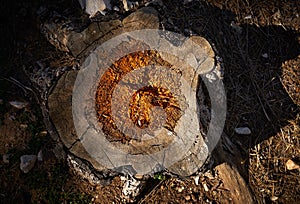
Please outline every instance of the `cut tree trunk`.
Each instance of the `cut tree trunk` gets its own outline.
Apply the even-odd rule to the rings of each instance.
[[[190,68],[180,61],[180,57],[187,60],[191,66],[199,63],[199,59],[191,52],[185,56],[176,57],[170,53],[178,48],[174,45],[174,49],[163,52],[155,51],[146,43],[129,36],[128,42],[116,46],[116,49],[99,51],[97,47],[122,33],[145,29],[159,29],[159,20],[157,12],[148,6],[133,13],[122,20],[112,20],[105,22],[93,22],[80,33],[68,30],[63,25],[50,20],[44,24],[43,31],[49,41],[58,49],[71,54],[82,62],[80,70],[66,71],[52,87],[44,112],[45,120],[51,135],[65,147],[63,152],[67,154],[69,163],[76,171],[93,183],[99,183],[99,178],[119,173],[132,174],[140,173],[141,168],[138,164],[145,161],[139,160],[129,160],[135,164],[121,165],[117,162],[111,162],[111,166],[101,162],[101,158],[105,156],[98,150],[99,146],[90,149],[85,146],[86,141],[93,139],[106,142],[112,145],[115,151],[121,150],[131,155],[149,155],[163,150],[179,135],[183,141],[193,137],[191,144],[180,159],[172,158],[183,154],[178,149],[166,155],[165,160],[174,161],[165,166],[163,161],[149,161],[162,166],[149,165],[152,170],[147,172],[151,174],[166,167],[170,173],[184,177],[192,175],[201,169],[207,161],[212,147],[209,146],[210,138],[205,137],[211,118],[211,105],[202,80],[212,81],[216,84],[222,80],[220,63],[215,60],[215,54],[208,41],[201,37],[192,36],[189,40],[201,48],[202,60],[197,71],[192,72]],[[239,195],[243,194],[242,199],[234,198],[236,202],[241,201],[253,202],[249,189],[237,170],[229,163],[216,167],[227,187]],[[101,78],[97,75],[86,78],[82,77],[79,82],[85,83],[94,88],[85,90],[81,89],[77,90],[78,80],[81,70],[94,69],[98,69],[97,73],[102,73]],[[170,78],[165,78],[169,71],[161,70],[154,72],[150,68],[143,73],[139,67],[163,66],[181,75],[170,75]],[[83,110],[94,110],[96,114],[84,115],[79,111],[72,110],[72,101],[74,107],[74,86],[77,93],[76,104],[81,104]],[[94,131],[101,134],[97,135],[85,134],[91,130],[85,126],[85,131],[77,132],[82,120],[88,121]],[[143,87],[132,87],[132,79],[143,84],[145,79],[144,74],[149,74],[151,83]],[[120,56],[111,66],[103,66],[98,59],[107,59],[113,56]],[[131,132],[124,128],[120,132],[116,127],[119,121],[124,122],[123,126],[137,129],[139,131]],[[220,151],[215,158],[226,162],[225,154]],[[187,128],[190,124],[185,121],[191,121],[198,122],[191,129]],[[117,111],[118,117],[114,119],[112,104]],[[106,102],[112,102],[113,94],[117,94],[117,99],[114,104]],[[165,125],[162,121],[157,115],[164,115],[166,121]],[[162,41],[158,48],[162,49],[166,41]],[[191,90],[190,98],[183,90]],[[158,135],[154,128],[161,128],[162,130]],[[188,85],[181,83],[183,78],[188,81]],[[129,116],[130,121],[124,120],[125,115]],[[147,51],[135,51],[142,48]],[[193,111],[187,112],[194,105]],[[184,46],[184,42],[180,44],[177,47]],[[130,104],[127,108],[124,101]],[[117,86],[119,82],[123,86]],[[214,145],[217,141],[211,141]],[[140,165],[148,165],[147,162]],[[237,153],[236,159],[240,158]],[[165,114],[161,113],[162,108]],[[88,103],[83,103],[86,99]]]
[[[199,130],[199,115],[196,110],[197,84],[194,80],[195,73],[180,62],[179,58],[166,53],[160,53],[147,47],[146,43],[132,40],[117,46],[114,50],[94,51],[89,60],[82,65],[81,70],[88,69],[92,66],[101,69],[102,64],[97,63],[96,57],[102,59],[115,55],[122,56],[124,51],[129,53],[114,63],[114,67],[110,67],[104,74],[101,79],[88,77],[87,81],[97,87],[94,93],[87,93],[83,88],[79,98],[92,98],[96,96],[96,104],[86,107],[90,109],[96,109],[96,117],[105,134],[96,137],[104,137],[117,148],[127,152],[132,155],[149,155],[164,149],[178,136],[183,141],[190,141],[190,146],[184,156],[180,148],[164,151],[164,159],[149,167],[156,171],[158,167],[162,169],[167,165],[172,173],[182,176],[188,176],[196,172],[204,163],[208,156],[208,149]],[[61,30],[59,25],[51,24],[46,24],[45,28],[51,33],[59,32],[58,37],[54,42],[52,37],[48,36],[50,41],[62,50],[68,50],[75,56],[86,56],[87,52],[103,42],[112,38],[118,34],[147,28],[158,29],[158,18],[154,9],[144,8],[130,15],[121,22],[116,20],[104,23],[93,23],[81,33],[67,32]],[[103,156],[98,154],[91,156],[90,152],[81,143],[88,138],[93,138],[93,135],[77,135],[74,125],[74,119],[72,113],[72,93],[78,71],[70,71],[63,74],[56,84],[49,97],[48,104],[50,116],[64,146],[75,156],[90,162],[97,171],[105,171],[107,166],[94,159]],[[192,37],[192,41],[201,47],[203,61],[199,69],[202,73],[196,75],[210,72],[215,68],[214,53],[210,45],[203,37]],[[150,83],[155,85],[149,85],[139,90],[135,90],[129,85],[124,85],[116,88],[116,80],[123,78],[121,82],[131,84],[130,78],[123,77],[130,72],[134,80],[144,84]],[[131,118],[133,122],[126,120],[126,106],[123,101],[130,100],[125,94],[137,92],[131,104]],[[114,103],[118,113],[125,112],[120,118],[112,118],[111,105],[105,102],[112,100],[113,90],[118,99]],[[152,107],[162,107],[166,113],[166,124],[160,124],[159,118],[155,120],[156,114],[161,113],[153,111]],[[152,67],[141,72],[133,72],[143,66],[163,66],[173,71],[158,70],[156,74]],[[121,130],[116,130],[115,125],[119,121],[125,121],[125,128]],[[135,126],[140,126],[135,133],[124,131],[136,129]],[[181,90],[191,90],[191,94],[187,95]],[[141,120],[138,114],[142,111],[145,117]],[[158,135],[154,131],[160,127],[162,132]],[[142,126],[150,123],[155,125],[149,125],[146,131]],[[177,155],[183,155],[183,159],[176,159]],[[131,174],[139,172],[133,167]],[[183,78],[188,80],[187,84],[181,82]],[[180,72],[181,75],[169,74],[173,72]],[[114,168],[123,168],[116,163]],[[145,160],[143,165],[147,166],[149,163]],[[150,135],[155,139],[144,138]],[[173,93],[168,90],[163,87],[169,87]],[[149,83],[149,76],[154,76]],[[166,46],[162,41],[160,47]],[[141,51],[133,52],[141,49],[150,51]],[[188,138],[196,137],[192,141]],[[145,74],[149,75],[145,79]],[[76,36],[77,40],[72,39]],[[204,115],[200,117],[209,117]],[[183,58],[191,57],[190,55]]]

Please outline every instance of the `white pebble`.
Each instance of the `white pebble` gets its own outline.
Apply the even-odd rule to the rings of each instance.
[[[109,0],[78,0],[83,10],[84,8],[85,10],[85,12],[89,14],[91,18],[92,17],[95,16],[97,12],[99,12],[103,15],[105,15],[105,14],[104,10],[106,9],[111,10],[111,1]]]
[[[290,159],[286,162],[286,167],[289,171],[290,170],[300,169],[300,166],[296,164]]]
[[[272,202],[273,200],[273,202],[279,199],[278,198],[277,196],[276,196],[271,196],[270,198]]]
[[[184,187],[182,186],[177,189],[177,190],[180,194],[184,189]]]
[[[245,20],[250,19],[253,17],[250,15],[244,17]]]
[[[199,178],[201,177],[197,176],[194,178],[194,180],[196,185],[199,185]]]
[[[9,104],[18,109],[22,109],[26,107],[28,104],[28,102],[13,101],[10,101]]]
[[[250,135],[251,134],[251,130],[247,127],[237,127],[239,128],[235,128],[235,132],[238,134],[243,135]]]
[[[139,180],[143,179],[143,174],[135,174],[134,177],[135,179]]]
[[[266,59],[268,58],[268,54],[266,53],[264,53],[263,55],[262,53],[262,57]]]
[[[24,155],[20,157],[21,162],[20,163],[20,169],[23,171],[21,172],[27,173],[33,168],[36,161],[37,157],[36,155]]]
[[[115,6],[113,8],[114,11],[120,11],[119,7]]]
[[[205,191],[208,192],[209,190],[209,189],[206,184],[206,183],[201,184],[203,185]]]
[[[129,9],[127,2],[127,0],[123,0],[122,3],[123,1],[123,6],[125,11],[128,11]]]

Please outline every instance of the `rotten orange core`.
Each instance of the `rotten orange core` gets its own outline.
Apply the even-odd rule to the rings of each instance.
[[[130,104],[130,117],[131,119],[138,127],[143,128],[147,128],[150,123],[150,113],[151,109],[153,106],[157,106],[161,107],[166,111],[167,115],[171,115],[175,108],[180,110],[180,109],[177,102],[172,93],[168,90],[163,88],[150,86],[146,86],[139,90],[134,94],[132,98],[132,102]]]
[[[159,65],[170,69],[172,65],[162,59],[156,51],[150,50],[146,51],[132,53],[125,56],[116,61],[103,75],[99,81],[96,93],[96,102],[95,106],[98,120],[101,125],[103,131],[110,142],[114,141],[118,141],[125,143],[132,139],[130,135],[123,134],[117,127],[112,117],[111,105],[112,95],[115,88],[122,78],[124,76],[131,71],[146,66],[152,66]],[[140,89],[134,93],[130,101],[128,117],[130,117],[131,121],[135,124],[137,128],[146,129],[151,122],[155,122],[150,116],[152,106],[158,106],[164,109],[167,117],[165,127],[171,130],[175,128],[176,123],[181,116],[180,108],[176,99],[170,91],[162,87],[151,86],[147,86]],[[128,104],[128,101],[118,101],[117,104]]]

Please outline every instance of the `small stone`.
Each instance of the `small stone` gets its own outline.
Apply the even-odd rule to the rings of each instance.
[[[209,189],[206,184],[206,183],[201,184],[203,185],[205,191],[208,192],[209,190]]]
[[[143,175],[141,174],[136,174],[134,175],[135,179],[139,180],[143,179]]]
[[[48,132],[45,130],[43,131],[42,132],[41,130],[40,135],[44,135],[42,136],[47,135]]]
[[[3,99],[0,99],[0,105],[4,104],[3,103]]]
[[[263,55],[262,53],[262,57],[266,59],[268,58],[268,54],[266,53],[264,53]]]
[[[246,20],[251,19],[253,17],[250,15],[248,15],[243,18]]]
[[[9,104],[18,109],[22,109],[26,107],[28,104],[28,102],[14,101],[10,101]]]
[[[188,194],[186,197],[185,195],[185,200],[189,201],[191,198]]]
[[[277,196],[271,196],[270,199],[271,201],[275,201],[279,199],[278,198]]]
[[[296,164],[291,160],[289,159],[286,163],[286,167],[289,171],[290,170],[300,169],[300,166]]]
[[[243,135],[250,135],[251,134],[251,130],[247,127],[238,127],[240,128],[235,128],[235,132],[238,134]]]
[[[197,176],[194,178],[194,180],[196,185],[199,185],[199,178],[201,177]]]
[[[125,176],[120,176],[120,180],[122,181],[126,181],[127,180]]]
[[[78,0],[80,4],[82,9],[85,9],[85,12],[89,14],[91,18],[92,17],[95,16],[98,11],[101,12],[102,12],[106,9],[111,10],[111,4],[110,0]]]
[[[134,9],[133,8],[138,6],[140,4],[136,1],[123,0],[122,3],[123,1],[123,6],[125,11],[129,11],[130,9]]]
[[[43,162],[43,154],[41,149],[38,153],[37,158],[37,160],[41,162],[42,160]]]
[[[214,178],[214,176],[210,173],[212,172],[208,171],[204,173],[204,176],[208,178],[209,179],[213,180]]]
[[[7,164],[9,163],[9,159],[10,155],[9,154],[5,154],[1,157],[3,158],[3,162]]]
[[[25,129],[29,126],[26,124],[20,124],[20,127],[24,129]]]
[[[177,190],[180,194],[184,189],[184,187],[182,186],[177,189]]]
[[[114,11],[120,11],[119,7],[115,6],[113,8]]]
[[[125,11],[128,11],[129,9],[127,2],[127,0],[123,0],[122,3],[123,1],[123,6]]]
[[[23,171],[21,172],[27,173],[33,168],[36,161],[37,157],[36,155],[22,155],[20,158],[21,162],[20,163],[20,169]]]

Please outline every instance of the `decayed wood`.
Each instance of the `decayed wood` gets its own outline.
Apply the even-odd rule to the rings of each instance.
[[[243,164],[245,159],[242,156],[240,148],[234,143],[231,140],[224,132],[220,141],[215,149],[212,154],[213,158],[217,165],[215,168],[217,171],[224,184],[224,187],[230,191],[233,203],[256,203],[255,199],[249,186],[245,179],[246,179],[248,174]]]
[[[98,22],[93,23],[81,33],[77,33],[74,31],[68,31],[63,29],[59,26],[51,23],[45,24],[45,28],[50,34],[48,37],[50,42],[62,50],[70,52],[75,56],[85,56],[87,53],[98,45],[120,33],[148,28],[159,28],[158,19],[156,11],[150,8],[144,8],[130,15],[122,21]],[[101,171],[105,170],[104,166],[94,160],[86,151],[79,140],[74,129],[72,114],[72,91],[78,71],[70,71],[63,74],[55,86],[49,97],[48,104],[50,116],[59,134],[62,141],[69,151],[74,155],[90,162],[94,168]],[[183,176],[189,176],[198,170],[204,163],[208,154],[207,150],[202,149],[206,146],[200,132],[185,158],[170,166],[169,170],[174,173]],[[116,147],[127,151],[132,154],[138,154],[149,153],[157,151],[164,147],[169,143],[167,138],[169,138],[168,131],[167,131],[155,140],[144,140],[147,142],[139,142],[136,140],[131,140],[129,145],[125,147],[118,143]],[[200,37],[192,37],[192,41],[204,49],[203,55],[199,74],[211,71],[214,67],[214,53],[211,47],[207,41]],[[186,71],[187,67],[180,67],[178,60],[172,56],[165,53],[155,61],[162,61],[166,60],[178,65],[177,71],[182,72],[184,78],[193,77],[195,73]],[[158,74],[155,80],[162,86],[167,86],[170,84],[166,78],[159,78],[161,74]],[[190,79],[189,83],[192,83],[192,89],[194,93],[193,97],[196,97],[196,91],[197,81],[191,82],[195,79]],[[192,59],[190,61],[197,63],[197,59],[194,55],[190,54],[187,57]],[[186,128],[178,125],[177,124],[176,131],[184,132]],[[108,52],[121,52],[117,50],[109,50],[103,57],[112,55]],[[181,104],[187,103],[196,99],[186,98],[187,101]],[[119,89],[120,93],[116,95],[121,95],[125,92]],[[129,48],[124,47],[119,49],[129,50]],[[183,87],[184,90],[188,90],[190,87]],[[178,79],[170,78],[170,82]],[[174,151],[170,156],[177,155]],[[155,76],[151,71],[149,75]],[[176,86],[172,89],[176,92]],[[167,160],[174,158],[165,158]],[[193,114],[198,115],[195,111]],[[164,66],[167,64],[159,64]],[[179,91],[176,95],[180,95]],[[133,77],[138,78],[139,76]]]
[[[175,70],[161,69],[152,67],[141,69],[134,73],[134,69],[148,65],[152,63],[156,65],[165,65],[162,58],[155,51],[149,52],[133,52],[142,46],[145,51],[142,43],[132,39],[127,42],[124,42],[112,49],[97,49],[84,66],[83,68],[85,75],[80,78],[78,84],[80,84],[75,100],[79,105],[78,113],[75,114],[75,122],[82,122],[81,118],[87,118],[85,124],[80,126],[83,134],[78,136],[87,144],[105,144],[104,137],[108,139],[113,146],[111,148],[114,153],[120,150],[129,154],[123,156],[125,163],[130,162],[134,170],[139,165],[137,172],[144,171],[140,169],[147,168],[148,171],[155,168],[158,160],[164,165],[173,164],[169,169],[172,172],[184,176],[188,176],[194,173],[202,166],[206,159],[208,154],[207,148],[199,131],[198,116],[196,106],[196,100],[197,84],[191,84],[194,79],[194,69],[183,69],[182,64],[178,63],[170,68]],[[151,133],[141,130],[139,135],[147,137],[147,139],[139,140],[134,140],[129,137],[133,135],[134,126],[132,122],[124,123],[127,116],[124,118],[113,119],[111,115],[111,106],[107,102],[115,103],[115,107],[116,113],[128,113],[126,106],[135,90],[134,86],[149,83],[149,81],[159,87],[168,87],[169,90],[176,95],[183,116],[177,122],[173,130],[163,127],[162,131],[151,137]],[[98,114],[101,119],[100,122],[106,135],[95,136],[93,131],[88,127],[96,127],[99,125],[93,122],[96,119],[89,119],[95,115],[86,116],[83,110],[93,110],[95,106],[90,98],[94,98],[89,94],[95,92],[97,92]],[[120,159],[115,163],[111,160],[120,157],[108,154],[107,151],[99,151],[99,145],[90,145],[88,150],[96,158],[104,158],[112,156],[107,164],[115,166],[120,165]],[[104,59],[106,58],[101,56],[109,56],[114,59],[113,55],[123,56],[124,49],[129,54],[114,63],[112,68],[106,70],[106,62],[97,60],[96,56]],[[183,146],[177,145],[174,149],[169,148],[167,152],[162,150],[173,140],[179,142]],[[98,78],[92,70],[96,66],[102,77],[97,87]],[[125,129],[120,132],[114,128],[120,120],[121,123],[120,127]],[[161,157],[146,156],[160,151]],[[128,137],[122,134],[125,130],[130,130]],[[182,77],[185,77],[189,83],[181,83]],[[184,90],[190,93],[182,97],[182,93]],[[111,100],[113,92],[117,97],[117,99]],[[118,83],[122,84],[121,88],[115,87]],[[174,74],[176,69],[181,74]],[[208,59],[204,53],[203,59]],[[190,144],[184,144],[187,140]],[[203,62],[203,66],[208,65]],[[140,166],[142,162],[144,167]],[[133,77],[129,75],[133,73]]]
[[[121,21],[122,20],[112,20],[105,22],[93,22],[85,29],[81,32],[78,32],[71,30],[62,23],[58,23],[51,21],[53,20],[48,21],[43,24],[42,30],[49,42],[54,45],[58,49],[67,52],[71,53],[74,57],[82,57],[98,45],[119,34],[123,32],[127,32],[138,29],[158,29],[159,25],[159,21],[156,10],[151,8],[145,7],[130,15]]]
[[[216,167],[219,176],[222,180],[225,188],[229,190],[231,194],[232,202],[237,204],[240,203],[251,204],[255,203],[252,195],[247,184],[241,176],[236,168],[226,163],[222,163]]]
[[[155,11],[148,9],[144,9],[138,11],[121,21],[116,20],[107,23],[101,22],[98,23],[94,22],[85,30],[81,33],[69,32],[54,24],[45,24],[45,28],[49,34],[48,37],[49,41],[61,50],[70,52],[75,56],[80,55],[82,58],[88,51],[94,49],[99,44],[122,32],[146,28],[158,28],[158,19]],[[55,126],[60,138],[68,151],[77,157],[90,162],[91,166],[85,166],[83,170],[91,167],[99,171],[106,171],[106,168],[93,159],[78,140],[74,127],[72,115],[72,104],[71,100],[73,87],[78,71],[70,71],[63,74],[55,86],[49,97],[48,105],[50,117]],[[233,203],[253,203],[251,192],[242,177],[245,173],[244,169],[240,168],[242,158],[237,147],[231,143],[228,137],[223,138],[221,144],[214,155],[215,159],[221,164],[216,168],[225,185],[232,193]],[[187,176],[195,172],[200,168],[204,161],[197,158],[197,154],[192,153],[182,160],[169,167],[170,171],[178,175]],[[193,37],[193,41],[199,44],[205,51],[208,56],[212,59],[215,57],[211,47],[207,41],[201,38]],[[199,143],[191,148],[190,152],[198,152],[203,142],[202,139],[197,142]],[[210,72],[214,61],[206,60],[208,70],[201,70],[204,72]],[[173,56],[162,55],[163,59],[175,62]],[[209,111],[205,111],[201,114],[209,114]],[[186,56],[192,60],[194,56]],[[138,147],[137,144],[132,143],[133,146]]]
[[[124,19],[124,23],[119,20],[113,20],[106,22],[92,22],[85,30],[80,33],[70,30],[62,24],[51,21],[44,23],[43,27],[43,31],[50,43],[54,45],[58,49],[62,51],[69,52],[73,55],[83,59],[85,53],[88,53],[98,45],[116,35],[128,30],[128,31],[140,28],[158,28],[158,20],[157,13],[154,9],[148,8],[144,8],[132,14]],[[70,71],[63,74],[54,86],[48,98],[48,105],[49,111],[44,111],[47,122],[52,121],[56,129],[55,131],[50,128],[53,136],[57,141],[56,132],[57,132],[66,148],[67,147],[70,152],[79,157],[90,162],[94,168],[100,171],[106,170],[105,168],[93,159],[86,151],[82,145],[78,140],[75,130],[72,117],[72,92],[78,71]],[[145,22],[140,22],[144,20]]]

